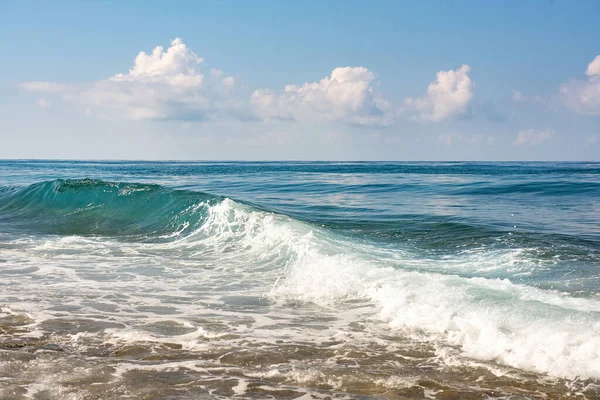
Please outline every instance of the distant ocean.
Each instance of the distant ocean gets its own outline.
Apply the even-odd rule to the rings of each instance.
[[[600,398],[600,163],[346,162],[163,162],[33,161],[0,161],[0,399],[67,399],[304,398],[418,398],[445,399]]]

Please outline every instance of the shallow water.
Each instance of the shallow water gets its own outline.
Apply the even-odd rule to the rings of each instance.
[[[600,163],[232,163],[80,162],[0,161],[0,398],[243,398],[600,398]]]

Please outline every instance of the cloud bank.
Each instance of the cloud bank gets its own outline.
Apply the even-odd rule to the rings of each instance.
[[[149,55],[142,51],[137,56],[131,69],[126,73],[120,73],[106,79],[86,84],[61,84],[50,82],[27,82],[20,86],[27,91],[45,93],[61,93],[65,99],[77,102],[84,106],[89,113],[108,118],[120,118],[134,120],[196,120],[213,119],[235,108],[235,104],[227,96],[235,82],[233,77],[222,77],[203,73],[201,69],[205,61],[189,49],[181,39],[175,38],[167,49],[157,45]]]
[[[407,98],[401,107],[393,107],[376,89],[379,83],[374,72],[363,66],[348,66],[334,68],[329,75],[318,81],[287,85],[280,91],[264,88],[244,93],[243,86],[238,85],[237,79],[216,68],[208,68],[203,58],[191,50],[180,38],[175,38],[167,48],[158,45],[149,53],[140,51],[129,70],[98,81],[79,84],[33,81],[20,84],[23,90],[43,96],[43,103],[51,104],[49,98],[53,96],[52,104],[57,105],[60,98],[80,105],[86,114],[108,119],[200,121],[230,120],[271,122],[276,121],[292,121],[304,123],[333,123],[360,126],[384,126],[393,124],[402,119],[423,122],[438,122],[466,113],[474,95],[474,85],[469,75],[470,67],[465,64],[455,70],[439,71],[435,81],[430,83],[425,94],[417,98]],[[591,66],[593,72],[597,66]]]

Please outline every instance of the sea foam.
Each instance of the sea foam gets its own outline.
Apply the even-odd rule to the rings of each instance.
[[[245,249],[261,260],[279,259],[284,265],[279,279],[269,293],[271,299],[312,302],[325,307],[332,307],[359,300],[371,301],[376,318],[393,328],[450,346],[459,346],[466,356],[484,360],[497,361],[517,368],[569,378],[600,378],[600,301],[593,299],[575,298],[563,293],[513,283],[506,279],[466,278],[458,275],[406,270],[401,260],[376,259],[365,244],[356,244],[331,232],[279,215],[253,210],[228,199],[213,208],[204,230],[213,230],[206,240],[214,243],[235,240],[237,249]],[[498,259],[497,263],[510,263],[511,260]],[[463,263],[474,262],[465,256]]]

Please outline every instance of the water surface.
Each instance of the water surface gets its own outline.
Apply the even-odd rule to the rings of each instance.
[[[0,398],[6,398],[260,398],[600,398],[600,163],[297,163],[24,161],[0,161]]]

